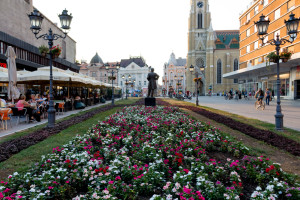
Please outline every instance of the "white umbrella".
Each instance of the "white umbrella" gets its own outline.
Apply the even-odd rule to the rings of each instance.
[[[8,67],[8,79],[9,83],[8,88],[8,98],[11,99],[12,99],[12,103],[14,103],[14,99],[18,99],[20,95],[20,93],[16,86],[17,82],[17,74],[16,65],[15,58],[16,60],[16,55],[12,47],[10,46],[8,46],[6,53],[6,57],[8,57],[6,61],[7,61]]]

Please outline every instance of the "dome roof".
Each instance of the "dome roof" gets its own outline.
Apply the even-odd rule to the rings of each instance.
[[[100,64],[98,63],[103,64],[104,64],[101,58],[98,54],[97,52],[96,55],[91,59],[90,64]]]
[[[172,51],[172,55],[171,53],[168,63],[170,65],[178,66],[177,65],[177,63],[176,58],[174,53]]]

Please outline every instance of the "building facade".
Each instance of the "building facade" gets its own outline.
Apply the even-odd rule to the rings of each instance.
[[[163,85],[162,86],[162,95],[165,96],[176,93],[185,93],[186,87],[186,78],[185,74],[186,64],[186,59],[179,57],[177,60],[174,53],[173,52],[170,56],[169,61],[164,64],[164,68],[162,80]]]
[[[118,75],[118,84],[122,89],[124,95],[127,86],[127,91],[131,94],[141,95],[142,96],[146,96],[148,91],[148,83],[147,76],[149,72],[149,69],[146,64],[145,60],[141,57],[131,57],[128,59],[122,59],[120,65],[120,69]],[[129,84],[126,85],[126,79]],[[126,78],[122,79],[123,75]],[[131,77],[130,79],[128,78]]]
[[[0,63],[6,63],[6,58],[5,54],[8,46],[13,46],[17,56],[16,62],[18,70],[27,69],[25,70],[33,71],[40,67],[49,65],[49,61],[48,57],[43,57],[40,53],[38,49],[39,46],[44,45],[48,46],[48,42],[42,39],[36,39],[30,28],[30,21],[27,15],[33,11],[33,4],[32,0],[0,0],[0,5]],[[59,39],[53,42],[55,47],[58,43],[62,48],[62,52],[60,56],[53,61],[53,66],[66,70],[67,69],[78,72],[80,68],[75,64],[76,50],[76,42],[70,37],[68,36],[64,39]],[[59,27],[44,16],[44,19],[42,25],[42,30],[40,34],[47,33],[50,27],[56,34],[64,35],[63,31]]]
[[[79,73],[92,77],[101,82],[111,84],[112,82],[111,78],[110,80],[109,78],[111,75],[112,74],[108,72],[112,70],[113,70],[117,72],[116,67],[117,62],[108,62],[104,64],[104,63],[100,56],[99,56],[97,52],[94,57],[91,60],[89,64],[83,62],[81,65]],[[118,77],[117,73],[113,75],[116,77],[116,80],[114,80],[114,83],[118,83]],[[106,69],[106,65],[109,65],[109,70]]]
[[[214,31],[211,22],[211,15],[209,9],[209,0],[190,0],[191,6],[189,21],[188,44],[187,66],[185,72],[186,74],[186,92],[191,93],[197,92],[202,95],[221,93],[225,91],[234,90],[238,88],[237,80],[228,80],[223,78],[223,74],[233,71],[238,69],[239,57],[239,30],[226,30]],[[201,80],[196,90],[196,85],[193,80],[196,76],[196,72]],[[192,64],[196,71],[192,74],[189,69]]]
[[[266,56],[270,53],[275,51],[275,46],[268,44],[263,45],[257,34],[257,28],[254,22],[258,21],[260,16],[263,14],[271,21],[268,30],[268,34],[264,41],[265,42],[274,38],[278,35],[282,38],[289,40],[289,38],[284,21],[289,19],[289,14],[294,13],[296,18],[300,17],[300,0],[253,0],[247,10],[241,14],[240,18],[240,69],[236,71],[225,74],[224,78],[239,80],[239,88],[249,91],[255,91],[260,88],[264,91],[267,87],[275,94],[277,93],[276,76],[277,71],[276,67],[276,63],[270,62],[272,63],[267,62]],[[289,52],[293,53],[291,58],[288,62],[284,63],[280,60],[280,92],[282,97],[289,99],[300,99],[300,39],[299,34],[293,43],[287,43],[281,46],[281,51]]]

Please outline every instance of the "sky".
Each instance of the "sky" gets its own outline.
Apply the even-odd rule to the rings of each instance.
[[[148,65],[154,67],[155,71],[162,76],[164,63],[168,61],[172,51],[178,57],[186,58],[188,47],[188,20],[190,9],[190,0],[83,0],[53,0],[49,1],[43,0],[33,0],[33,5],[42,13],[53,22],[60,24],[58,16],[65,7],[73,16],[71,27],[69,34],[77,43],[76,48],[76,58],[78,61],[85,60],[90,61],[97,51],[104,62],[112,62],[127,59],[131,56],[142,56]],[[239,29],[239,15],[249,4],[251,0],[209,0],[213,29],[216,30],[228,30]]]

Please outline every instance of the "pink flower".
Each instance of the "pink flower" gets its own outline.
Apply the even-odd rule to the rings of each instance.
[[[5,193],[11,191],[9,190],[11,189],[7,188],[2,192]]]
[[[122,177],[118,176],[114,179],[117,180],[121,180],[121,178]]]
[[[186,188],[184,185],[183,191],[188,194],[190,194],[192,190],[193,189]]]
[[[4,197],[2,192],[0,192],[0,198],[3,198]]]
[[[50,190],[54,188],[55,187],[49,186],[48,187],[49,191]]]
[[[66,183],[69,183],[69,181],[66,181]]]
[[[187,175],[189,171],[188,169],[183,169],[183,170]]]
[[[113,181],[109,181],[108,184],[113,184],[115,182]]]

